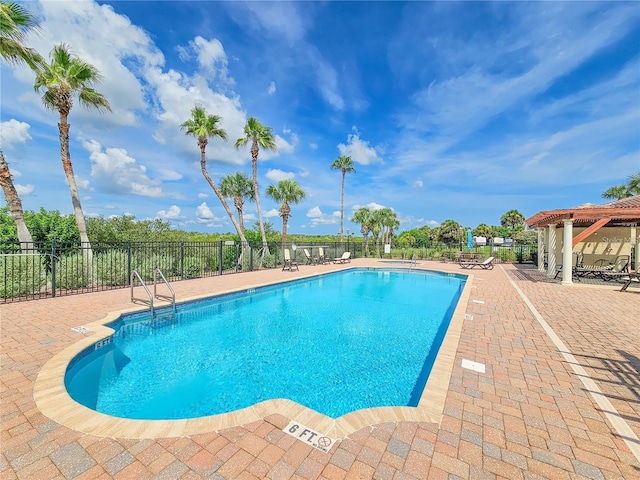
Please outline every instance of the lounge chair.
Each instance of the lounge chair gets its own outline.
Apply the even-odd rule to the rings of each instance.
[[[341,255],[343,256],[339,257],[335,257],[333,261],[334,264],[339,263],[350,263],[351,253],[352,252],[346,251]]]
[[[304,248],[303,251],[307,261],[308,266],[309,265],[313,265],[317,263],[318,263],[317,258],[313,257],[310,253],[308,249]]]
[[[625,282],[622,287],[620,291],[626,291],[629,286],[633,283],[638,283],[636,284],[640,285],[640,271],[638,271],[634,273],[632,272],[628,274],[628,275],[621,278],[621,280]]]
[[[578,277],[582,276],[578,272],[583,266],[583,262],[584,256],[582,252],[572,253],[572,277],[579,281],[581,280]],[[561,273],[563,269],[563,265],[556,265],[556,273],[553,279],[556,279]]]
[[[461,268],[467,269],[471,269],[478,265],[482,269],[493,269],[495,257],[493,256],[483,260],[481,259],[460,259],[459,264]]]
[[[323,247],[319,247],[318,252],[318,263],[324,264],[329,263],[329,259],[326,256]]]
[[[627,255],[617,256],[615,263],[611,265],[609,269],[602,271],[599,275],[602,279],[606,281],[615,280],[622,278],[629,275],[628,271],[629,265],[629,256]]]
[[[291,257],[289,249],[284,249],[284,262],[283,266],[282,271],[289,270],[289,271],[293,271],[294,266],[296,270],[299,270],[299,267],[297,261],[293,260]]]

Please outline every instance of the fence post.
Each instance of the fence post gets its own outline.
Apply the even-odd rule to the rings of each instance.
[[[128,248],[127,271],[128,269],[127,278],[127,283],[130,287],[131,283],[132,263],[132,255],[131,240],[129,240],[128,243]]]
[[[253,271],[253,246],[251,243],[249,246],[250,259],[249,266],[249,271]]]
[[[219,242],[219,251],[218,268],[218,272],[221,277],[223,270],[223,242],[221,239]]]
[[[52,270],[51,269],[52,291],[52,298],[57,296],[56,295],[56,257],[55,253],[56,253],[55,239],[52,240],[51,262],[51,266]]]
[[[235,264],[234,262],[235,267],[235,271],[237,274],[238,270],[239,250],[239,245],[237,242],[235,245]]]
[[[181,266],[180,271],[181,269],[181,279],[183,280],[185,279],[184,270],[185,249],[185,242],[183,241],[181,241],[181,257],[180,262]]]

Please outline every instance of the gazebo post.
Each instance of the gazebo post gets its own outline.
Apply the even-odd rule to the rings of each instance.
[[[545,239],[545,231],[546,227],[538,227],[538,263],[537,267],[539,272],[544,273],[544,269]]]
[[[556,224],[552,224],[548,226],[549,230],[548,243],[548,263],[547,276],[553,278],[556,274]]]
[[[566,285],[572,284],[573,268],[572,256],[573,254],[573,246],[572,242],[573,238],[573,219],[563,219],[563,261],[562,280],[561,284]]]

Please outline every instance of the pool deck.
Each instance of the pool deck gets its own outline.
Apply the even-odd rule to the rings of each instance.
[[[419,262],[417,268],[472,274],[471,293],[462,310],[468,315],[463,322],[450,376],[445,385],[445,402],[441,421],[387,421],[364,426],[339,439],[327,454],[281,431],[291,419],[282,413],[272,413],[239,426],[179,437],[136,439],[85,433],[62,425],[43,414],[34,401],[34,384],[43,367],[57,355],[86,337],[70,328],[100,321],[110,312],[131,309],[128,289],[0,305],[0,479],[148,479],[361,479],[392,480],[477,478],[482,479],[596,479],[605,478],[640,479],[640,288],[619,292],[620,285],[588,285],[562,286],[549,280],[529,266],[498,265],[492,270],[463,270],[455,263]],[[374,260],[358,259],[347,265],[300,266],[300,272],[283,272],[278,269],[173,283],[178,300],[354,266],[387,266]],[[486,365],[484,373],[462,368],[463,359]]]

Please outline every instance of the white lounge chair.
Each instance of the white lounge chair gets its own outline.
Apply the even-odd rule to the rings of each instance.
[[[306,249],[303,249],[305,257],[306,257],[308,266],[309,265],[312,265],[318,263],[317,259],[310,254],[309,250],[305,248]]]
[[[475,268],[473,267],[478,266],[483,269],[493,269],[494,265],[493,263],[496,257],[490,257],[484,260],[463,259],[459,261],[459,265],[463,268],[468,269]]]
[[[335,257],[333,261],[334,265],[336,263],[350,263],[351,253],[352,252],[345,251],[342,255],[341,257]]]
[[[323,247],[319,247],[318,252],[318,257],[317,260],[319,261],[317,262],[322,264],[329,263],[329,259],[326,256]]]
[[[293,271],[294,266],[296,270],[299,270],[299,267],[297,261],[293,260],[291,257],[289,249],[284,249],[284,262],[282,270],[284,271],[286,270]]]

